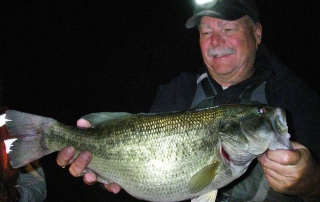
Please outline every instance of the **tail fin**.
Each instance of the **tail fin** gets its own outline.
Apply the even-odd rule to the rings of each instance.
[[[9,153],[10,162],[13,168],[17,168],[25,165],[44,156],[53,152],[47,148],[44,135],[49,126],[57,122],[53,119],[30,114],[17,111],[13,110],[6,110],[6,125],[11,136],[17,139],[12,142],[12,145],[9,145],[9,141],[6,141],[6,146]]]

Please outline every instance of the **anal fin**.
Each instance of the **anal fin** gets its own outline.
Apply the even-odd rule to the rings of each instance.
[[[199,196],[199,197],[192,199],[191,198],[191,202],[214,202],[216,199],[218,190],[213,190],[215,191],[212,191],[206,194],[202,195]]]

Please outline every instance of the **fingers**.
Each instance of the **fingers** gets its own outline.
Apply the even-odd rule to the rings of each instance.
[[[64,167],[70,164],[69,170],[70,174],[74,176],[74,177],[78,177],[82,175],[85,170],[86,170],[88,165],[91,161],[92,160],[92,156],[90,152],[86,151],[81,152],[77,157],[76,159],[73,159],[75,154],[75,148],[71,146],[67,146],[58,153],[57,160],[58,165]],[[83,175],[83,179],[84,183],[90,185],[95,183],[97,179],[95,174],[91,172],[88,172]],[[121,190],[121,187],[117,184],[106,184],[104,185],[107,190],[116,194],[117,193]],[[83,119],[79,119],[77,122],[77,126],[80,128],[89,128],[92,126],[91,125],[87,120]]]
[[[67,146],[58,153],[57,158],[56,160],[58,165],[62,167],[64,167],[70,164],[75,154],[75,148],[71,146]]]
[[[298,183],[297,171],[296,173],[295,170],[293,166],[285,166],[277,163],[277,162],[270,160],[268,155],[266,155],[258,159],[261,164],[267,180],[272,188],[276,191],[282,193],[290,194],[291,193],[290,188],[291,187]],[[279,155],[281,154],[280,152]]]
[[[90,172],[86,173],[83,177],[83,180],[85,184],[90,185],[94,184],[95,182],[96,184],[96,175],[94,173]]]
[[[62,167],[64,167],[70,164],[72,161],[75,154],[75,148],[71,146],[67,146],[58,153],[57,160],[57,164]],[[91,127],[91,125],[87,120],[83,119],[79,119],[77,122],[77,126],[80,128],[87,128]]]
[[[89,151],[84,151],[78,155],[77,159],[73,159],[75,154],[75,148],[71,146],[67,146],[58,153],[57,158],[57,164],[62,167],[64,167],[70,164],[69,171],[72,176],[77,177],[81,176],[86,169],[89,163],[91,162],[92,156]],[[84,173],[83,179],[86,184],[92,184],[96,182],[96,175],[93,173],[89,172],[85,174]],[[79,119],[77,122],[77,126],[81,128],[86,128],[91,127],[91,125],[87,120],[83,119]]]
[[[318,167],[311,155],[308,149],[302,145],[298,143],[293,143],[294,150],[285,150],[267,151],[265,155],[258,158],[258,160],[262,166],[266,177],[271,187],[277,191],[286,194],[293,194],[297,195],[306,193],[306,189],[312,189],[314,183],[312,183],[314,177],[317,173]]]
[[[91,126],[91,125],[87,120],[83,119],[79,119],[77,122],[77,126],[80,128],[90,128]]]
[[[118,184],[117,184],[111,183],[113,184],[104,184],[104,186],[107,190],[116,194],[119,192],[120,192],[121,188]]]
[[[271,187],[276,191],[281,193],[292,194],[291,187],[295,185],[297,181],[299,180],[288,177],[286,177],[277,173],[270,169],[264,168],[265,175]]]
[[[263,156],[258,159],[264,170],[267,175],[278,181],[295,180],[300,176],[304,169],[306,159],[301,157],[303,156],[300,150],[291,151],[289,150],[280,150],[276,151],[269,151]]]
[[[296,142],[291,142],[295,150],[277,150],[273,151],[269,150],[266,153],[262,158],[258,158],[258,159],[263,166],[268,167],[272,167],[276,166],[276,164],[284,165],[288,165],[296,166],[300,165],[305,158],[308,157],[308,149],[302,145]]]
[[[87,167],[90,162],[91,162],[92,156],[89,151],[82,151],[78,156],[72,163],[70,166],[69,171],[74,177],[76,177],[80,176]]]
[[[81,176],[86,169],[88,164],[92,161],[92,156],[89,151],[85,151],[79,154],[77,158],[73,160],[74,154],[75,156],[75,151],[74,147],[70,146],[63,148],[58,154],[57,157],[57,164],[62,167],[64,167],[70,164],[69,171],[72,176],[77,177]],[[83,177],[84,182],[89,185],[95,183],[96,181],[96,176],[94,173],[88,172],[90,173],[86,173]]]
[[[293,150],[295,151],[287,150],[278,150],[274,151],[268,150],[270,151],[267,151],[263,159],[267,160],[268,159],[270,161],[265,161],[264,164],[265,162],[264,166],[268,167],[268,164],[273,164],[269,166],[272,166],[276,164],[285,165],[290,165],[295,166],[299,164],[301,160],[301,154],[300,150]]]

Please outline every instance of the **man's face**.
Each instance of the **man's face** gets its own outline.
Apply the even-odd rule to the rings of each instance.
[[[258,22],[255,27],[246,16],[234,21],[228,21],[211,17],[204,16],[201,21],[199,26],[200,36],[200,45],[202,53],[202,56],[210,74],[220,85],[229,86],[235,84],[251,76],[254,70],[253,65],[257,48],[261,41],[262,29]]]

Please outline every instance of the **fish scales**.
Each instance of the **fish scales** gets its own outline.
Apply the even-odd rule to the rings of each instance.
[[[287,129],[283,110],[263,105],[224,105],[219,107],[181,112],[154,114],[102,113],[96,113],[83,117],[92,122],[93,128],[81,129],[65,125],[52,119],[10,110],[6,114],[12,121],[6,123],[12,134],[17,136],[19,140],[13,143],[11,158],[14,166],[18,166],[24,153],[17,151],[18,146],[24,147],[23,138],[18,136],[25,130],[31,131],[28,125],[32,116],[30,127],[41,125],[35,131],[41,131],[40,137],[41,152],[33,160],[54,151],[58,151],[67,145],[73,145],[78,152],[85,150],[92,152],[93,158],[88,168],[97,174],[100,181],[117,183],[130,194],[136,197],[151,201],[178,201],[193,198],[217,189],[231,182],[242,174],[257,154],[250,153],[251,145],[255,144],[254,152],[263,153],[272,142],[287,134]],[[286,144],[277,144],[272,148],[289,148],[288,135]],[[257,136],[261,143],[254,142],[250,137],[258,131]],[[34,136],[39,136],[39,132],[35,132]]]
[[[211,158],[211,155],[205,155],[204,149],[211,148],[211,152],[207,150],[207,154],[213,154],[212,144],[205,139],[206,133],[198,134],[205,125],[214,124],[214,120],[208,119],[207,116],[212,116],[212,113],[205,113],[197,111],[186,114],[182,113],[168,115],[159,115],[153,116],[147,115],[138,115],[128,119],[120,120],[102,128],[100,133],[94,133],[92,129],[86,129],[85,134],[79,137],[73,128],[58,123],[49,134],[59,134],[60,138],[54,138],[57,135],[47,135],[53,137],[48,139],[47,146],[53,150],[59,150],[64,147],[60,145],[62,141],[66,145],[73,145],[78,151],[89,150],[94,156],[89,168],[98,173],[111,173],[106,177],[110,181],[116,181],[136,187],[137,183],[141,184],[143,178],[146,190],[150,190],[149,185],[158,184],[154,189],[158,189],[162,186],[163,193],[157,191],[159,195],[173,194],[169,190],[180,189],[181,185],[177,187],[167,187],[167,182],[176,179],[173,183],[179,185],[183,178],[190,178],[190,170],[195,169],[181,169],[181,167],[189,168],[192,164],[197,165],[201,162],[203,166],[207,165]],[[158,170],[162,165],[162,172],[158,172],[153,176],[154,170]],[[183,159],[190,159],[181,165]],[[129,173],[124,179],[123,173]],[[194,155],[198,158],[195,163]],[[190,144],[195,145],[190,148]],[[168,165],[164,169],[163,165]],[[126,185],[122,187],[126,190]],[[206,157],[202,159],[198,157]],[[150,179],[148,182],[145,179]]]

